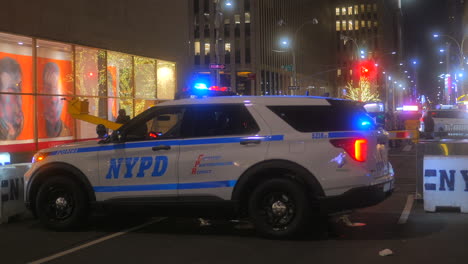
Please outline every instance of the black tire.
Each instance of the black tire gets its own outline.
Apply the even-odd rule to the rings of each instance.
[[[307,224],[309,224],[313,209],[310,206],[310,202],[305,189],[297,183],[291,180],[278,178],[267,181],[259,185],[254,191],[250,197],[249,202],[249,214],[253,222],[258,233],[265,237],[273,239],[279,239],[292,238],[299,235],[304,234],[307,229]]]
[[[65,176],[57,176],[46,180],[40,187],[36,197],[36,211],[40,222],[48,228],[57,231],[63,231],[78,228],[84,224],[88,215],[88,204],[87,197],[84,191],[77,182]]]

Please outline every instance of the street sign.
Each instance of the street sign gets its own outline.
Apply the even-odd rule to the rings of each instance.
[[[224,64],[210,64],[210,69],[216,69],[221,70],[226,69],[226,65]]]
[[[298,86],[289,86],[288,89],[291,90],[298,90],[301,88]]]

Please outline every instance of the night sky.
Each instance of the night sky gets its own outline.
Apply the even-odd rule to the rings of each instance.
[[[418,79],[420,92],[434,98],[438,84],[438,75],[444,72],[445,66],[439,64],[439,61],[445,61],[445,57],[439,51],[444,45],[442,40],[433,38],[433,33],[447,34],[448,30],[448,13],[447,0],[402,0],[402,7],[404,19],[404,45],[406,58],[418,58],[419,62],[418,69]]]

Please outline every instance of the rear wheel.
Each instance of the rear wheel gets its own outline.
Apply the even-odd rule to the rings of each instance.
[[[258,232],[262,235],[269,238],[290,238],[300,234],[305,231],[307,223],[310,220],[312,208],[308,205],[310,204],[304,188],[294,181],[286,179],[272,179],[261,184],[255,189],[249,200],[249,214]]]
[[[36,210],[39,220],[48,228],[58,231],[62,231],[80,227],[84,222],[88,214],[88,204],[85,192],[82,189],[78,183],[69,178],[63,176],[61,177],[54,177],[47,180],[43,183],[38,192],[36,202]]]

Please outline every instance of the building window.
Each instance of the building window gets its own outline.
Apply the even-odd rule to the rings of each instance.
[[[229,18],[225,18],[224,23],[225,25],[229,25],[230,23],[230,19]]]
[[[372,21],[368,20],[370,21],[367,21],[367,27],[370,28],[372,27]]]
[[[174,97],[176,90],[176,80],[175,67],[175,63],[159,60],[157,60],[157,98],[164,100],[170,100],[174,99]]]
[[[342,73],[341,69],[338,69],[337,71],[337,75],[338,77],[342,75]]]
[[[356,5],[354,7],[354,15],[358,15],[359,13],[359,7],[360,6]]]
[[[367,11],[368,13],[372,12],[372,9],[371,4],[368,4],[367,7]]]
[[[200,55],[200,41],[195,41],[194,44],[194,51],[195,55]]]
[[[139,114],[148,108],[148,102],[145,100],[151,100],[157,97],[157,90],[156,73],[157,69],[156,60],[148,58],[134,56],[134,62],[135,94],[135,100],[134,104],[135,110],[135,115]]]
[[[353,29],[358,30],[359,30],[359,21],[357,20],[356,19],[354,23],[356,24],[354,24],[355,28]]]
[[[228,42],[226,42],[225,45],[225,51],[226,53],[230,53],[231,51],[231,44]]]
[[[349,20],[348,23],[348,30],[353,30],[353,21]]]
[[[346,20],[342,20],[342,30],[345,31],[347,30],[347,25],[346,22],[347,24]]]
[[[248,11],[246,12],[250,11],[250,0],[245,0],[244,3],[244,7],[245,11]]]
[[[234,14],[235,24],[240,24],[240,16],[241,15],[237,14],[235,16]]]
[[[132,99],[134,90],[133,73],[133,60],[131,55],[114,52],[108,52],[107,61],[107,71],[108,69],[107,79],[108,91],[107,89],[108,103],[108,120],[115,121],[118,115],[119,109],[125,109],[127,114],[128,115],[133,116],[133,101]]]
[[[376,12],[377,12],[377,4],[374,3],[373,6],[373,11]]]
[[[340,16],[340,8],[335,8],[336,16]]]
[[[347,13],[347,11],[345,7],[342,7],[342,15],[346,15]]]
[[[376,21],[374,21],[374,27],[378,27],[378,22]]]
[[[353,8],[354,7],[350,6],[348,8],[348,14],[351,15],[353,14]]]
[[[362,28],[366,27],[366,21],[362,20],[361,22],[361,26]]]
[[[210,52],[210,43],[205,43],[204,46],[204,53],[205,51],[204,55],[206,56],[209,56]]]
[[[363,4],[361,4],[361,13],[365,13],[365,5]]]
[[[341,29],[341,22],[340,21],[336,21],[336,31],[340,31]]]
[[[251,23],[251,19],[250,14],[251,13],[247,12],[245,14],[245,23],[247,24]]]

